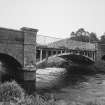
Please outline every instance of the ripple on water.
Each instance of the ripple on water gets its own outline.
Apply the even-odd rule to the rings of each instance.
[[[104,73],[102,76],[102,74],[86,75],[82,74],[82,75],[79,73],[74,71],[72,74],[71,70],[68,74],[67,71],[63,68],[47,68],[43,69],[38,69],[36,74],[37,80],[36,78],[37,84],[36,82],[37,88],[43,88],[57,86],[58,83],[59,85],[59,79],[62,78],[67,72],[67,79],[64,81],[62,82],[66,82],[64,84],[67,82],[70,84],[66,86],[61,88],[59,93],[58,89],[55,93],[54,92],[56,99],[62,99],[72,101],[82,101],[80,102],[85,101],[94,100],[96,98],[100,98],[105,99],[105,77]],[[76,84],[72,84],[72,82],[76,82]]]
[[[52,87],[56,85],[57,85],[57,84],[59,80],[61,75],[63,75],[66,71],[66,69],[64,68],[47,68],[43,69],[38,69],[36,73],[36,87],[39,88],[43,88]]]

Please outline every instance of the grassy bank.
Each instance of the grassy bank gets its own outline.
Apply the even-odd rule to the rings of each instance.
[[[64,59],[60,57],[50,57],[46,60],[44,60],[38,64],[37,63],[37,68],[43,68],[52,67],[65,68],[69,67],[72,63],[71,61],[67,61]]]

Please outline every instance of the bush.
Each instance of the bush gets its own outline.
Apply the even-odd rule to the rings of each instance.
[[[14,81],[12,82],[6,82],[0,85],[0,101],[6,102],[9,101],[14,100],[18,100],[24,98],[24,92],[22,88]]]
[[[37,68],[41,68],[52,67],[63,67],[63,68],[68,66],[68,62],[64,59],[63,58],[54,56],[53,58],[52,56],[48,58],[46,62],[46,60],[44,60],[38,64],[37,63]]]

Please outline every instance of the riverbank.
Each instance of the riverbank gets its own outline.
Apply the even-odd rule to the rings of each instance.
[[[59,68],[63,67],[61,68],[66,68],[68,64],[68,62],[64,59],[60,57],[49,57],[46,61],[46,59],[41,62],[37,64],[37,68],[40,69],[40,68],[44,69],[42,68],[53,67],[61,67]]]
[[[62,96],[66,98],[62,99],[58,99],[56,98],[56,94],[50,93],[52,94],[48,94],[40,95],[36,93],[30,94],[32,95],[27,95],[23,89],[14,81],[12,82],[8,82],[1,84],[0,85],[0,105],[104,105],[105,103],[105,94],[104,92],[102,93],[103,90],[101,90],[98,94],[94,91],[93,90],[91,91],[95,94],[93,96],[89,97],[88,96],[89,90],[88,93],[87,91],[85,93],[85,90],[82,94],[87,93],[87,94],[83,97],[79,96],[78,99],[76,96],[73,98],[72,95],[73,97],[75,93],[72,89],[73,94],[70,94],[71,96],[70,98],[67,94],[67,96],[64,96],[62,92],[61,95]],[[95,95],[97,97],[92,97]],[[97,96],[99,95],[101,94],[101,96]],[[79,90],[78,93],[79,95]],[[71,100],[72,97],[73,99]],[[83,100],[84,99],[86,100]]]

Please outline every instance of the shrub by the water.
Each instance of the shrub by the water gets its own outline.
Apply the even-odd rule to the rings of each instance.
[[[7,82],[0,85],[0,105],[105,105],[105,100],[100,100],[84,103],[75,102],[71,103],[73,102],[68,102],[64,100],[65,101],[61,100],[55,100],[54,97],[46,98],[46,96],[42,96],[37,94],[35,96],[31,95],[30,96],[25,94],[23,89],[14,81],[12,82]]]
[[[50,102],[44,98],[43,97],[43,96],[37,94],[36,96],[30,95],[30,96],[23,92],[25,91],[14,81],[12,82],[6,82],[1,84],[0,87],[0,105],[53,105],[55,104],[51,104],[54,102]]]
[[[37,68],[41,68],[52,67],[63,67],[61,68],[68,67],[69,66],[67,61],[64,59],[60,57],[49,57],[46,62],[46,60],[42,60],[44,61],[42,62],[38,64],[37,63]]]
[[[24,90],[14,81],[12,82],[6,82],[0,85],[0,101],[7,101],[5,102],[9,101],[19,99],[17,100],[24,98]]]

